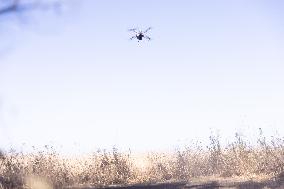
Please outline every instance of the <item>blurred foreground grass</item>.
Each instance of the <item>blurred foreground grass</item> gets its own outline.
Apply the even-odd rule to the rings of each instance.
[[[251,145],[238,134],[235,135],[235,140],[225,146],[221,146],[219,136],[210,136],[210,145],[204,148],[198,145],[185,146],[170,153],[155,153],[151,152],[144,156],[138,156],[129,152],[122,152],[115,148],[112,151],[100,150],[87,156],[81,157],[69,158],[61,156],[52,146],[46,146],[44,150],[39,151],[29,154],[14,151],[6,152],[0,152],[0,189],[21,188],[42,188],[46,189],[55,188],[61,188],[65,186],[76,185],[95,185],[124,184],[158,182],[170,180],[188,180],[207,177],[210,178],[230,178],[234,177],[253,178],[269,177],[276,176],[283,173],[284,165],[284,142],[283,138],[275,138],[273,137],[269,140],[260,132],[256,145]]]

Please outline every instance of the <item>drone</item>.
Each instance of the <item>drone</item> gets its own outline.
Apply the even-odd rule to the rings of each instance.
[[[146,35],[147,32],[153,28],[151,27],[148,28],[144,31],[141,30],[136,28],[130,29],[128,31],[136,32],[134,33],[136,34],[129,39],[132,40],[135,38],[139,39],[138,40],[138,42],[142,40],[143,40],[143,38],[149,39],[148,40],[148,41],[152,39],[150,37]]]

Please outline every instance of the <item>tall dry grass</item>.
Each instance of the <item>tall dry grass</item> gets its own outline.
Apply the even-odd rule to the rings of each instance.
[[[274,176],[283,173],[284,165],[284,139],[272,137],[269,141],[264,135],[261,130],[257,140],[257,145],[252,145],[248,142],[240,135],[236,133],[234,141],[225,146],[221,146],[219,136],[215,135],[209,136],[210,144],[205,148],[198,143],[178,149],[170,153],[150,153],[142,159],[144,165],[139,164],[135,155],[130,152],[123,153],[114,147],[111,151],[103,150],[99,150],[90,155],[85,157],[69,158],[64,158],[51,146],[45,146],[44,150],[35,150],[35,152],[30,154],[25,154],[11,150],[5,153],[0,151],[0,189],[21,188],[32,188],[37,183],[45,183],[46,188],[59,188],[70,185],[103,185],[153,182],[157,182],[169,180],[187,180],[194,178],[210,176],[223,177],[228,177],[241,176],[248,177],[261,175]]]

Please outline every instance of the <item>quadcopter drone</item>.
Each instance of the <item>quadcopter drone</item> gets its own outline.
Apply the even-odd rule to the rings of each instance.
[[[151,38],[145,34],[147,33],[147,32],[153,28],[150,27],[148,28],[144,31],[140,30],[136,28],[132,29],[129,29],[129,31],[135,32],[135,35],[130,38],[130,40],[134,40],[132,39],[137,38],[138,40],[138,42],[142,40],[144,39],[142,38],[145,38],[149,40],[151,40]]]

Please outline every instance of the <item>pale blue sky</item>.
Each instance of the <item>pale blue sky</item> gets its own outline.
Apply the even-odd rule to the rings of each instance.
[[[211,130],[218,131],[224,139],[230,139],[236,131],[242,132],[250,138],[254,138],[258,128],[262,127],[267,135],[274,135],[277,130],[280,136],[284,136],[284,52],[284,1],[269,1],[243,0],[233,1],[189,0],[179,1],[119,1],[111,0],[101,1],[89,0],[81,3],[79,8],[58,16],[39,12],[32,14],[38,18],[33,20],[27,14],[27,25],[5,24],[1,24],[1,33],[9,50],[0,58],[0,139],[1,147],[18,146],[22,143],[33,145],[53,144],[60,146],[65,150],[73,151],[75,144],[85,151],[99,147],[107,148],[116,145],[123,148],[128,147],[134,150],[142,150],[163,149],[197,139],[206,141]],[[134,27],[146,28],[151,25],[153,29],[149,34],[154,40],[140,43],[129,40],[130,34],[127,29]]]

